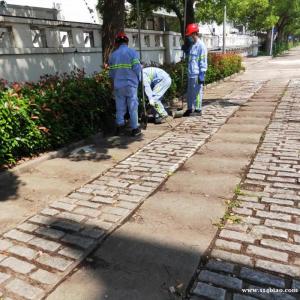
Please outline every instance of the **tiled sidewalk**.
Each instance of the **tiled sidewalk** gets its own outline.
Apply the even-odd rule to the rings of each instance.
[[[286,92],[279,105],[266,133],[263,141],[242,185],[241,192],[236,197],[238,207],[233,208],[233,212],[241,219],[241,224],[226,224],[224,229],[220,231],[208,257],[202,264],[192,291],[192,299],[227,299],[240,300],[263,299],[300,299],[300,269],[300,81],[295,80],[290,83]],[[274,86],[273,91],[279,88]]]
[[[141,204],[154,191],[191,156],[225,123],[228,118],[262,86],[263,82],[246,82],[232,94],[225,97],[235,101],[218,101],[205,107],[204,116],[200,118],[188,118],[172,131],[168,132],[92,181],[54,203],[16,228],[4,234],[0,240],[0,295],[5,299],[42,299],[61,281],[110,233],[123,223]]]

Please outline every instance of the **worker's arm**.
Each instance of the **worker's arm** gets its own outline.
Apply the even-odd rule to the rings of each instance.
[[[205,76],[207,69],[207,50],[205,45],[204,44],[200,47],[199,52],[198,60],[199,68],[199,72],[200,70],[199,77],[199,82],[202,84],[204,84]]]
[[[141,80],[141,78],[142,66],[141,66],[139,57],[138,53],[134,50],[132,52],[132,58],[131,63],[132,69],[136,75],[139,81]]]
[[[152,100],[153,90],[152,92],[151,85],[151,80],[147,74],[147,73],[144,72],[143,75],[143,83],[146,96],[147,95],[150,105],[153,105]]]

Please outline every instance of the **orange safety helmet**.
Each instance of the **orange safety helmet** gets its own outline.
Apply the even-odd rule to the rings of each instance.
[[[124,32],[120,32],[116,35],[115,42],[116,44],[127,43],[128,43],[129,39],[125,33]]]
[[[185,35],[188,36],[192,35],[194,33],[198,33],[199,31],[199,27],[197,23],[190,23],[192,24],[188,24],[186,28],[186,32]]]

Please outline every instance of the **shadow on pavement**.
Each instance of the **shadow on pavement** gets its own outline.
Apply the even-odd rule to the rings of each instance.
[[[20,185],[21,185],[21,181],[17,178],[19,177],[10,171],[8,170],[0,173],[0,202],[5,201],[12,198],[16,198],[18,194],[18,190]]]
[[[46,300],[106,300],[147,300],[162,299],[178,300],[184,298],[185,291],[199,261],[200,253],[191,247],[188,251],[182,247],[173,247],[167,240],[157,241],[143,239],[142,236],[127,236],[118,230],[110,236],[104,239],[98,247],[88,257],[75,272],[62,283],[48,296]],[[86,239],[78,240],[78,230],[91,232],[101,228],[71,221],[67,219],[51,217],[45,228],[45,236],[40,228],[37,235],[45,238],[51,228],[65,233],[60,242],[69,247],[71,252],[76,254],[78,250],[82,250],[91,240],[87,235],[80,235]],[[49,241],[51,238],[46,237]]]

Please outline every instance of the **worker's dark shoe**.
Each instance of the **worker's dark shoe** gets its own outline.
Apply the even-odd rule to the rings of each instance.
[[[141,129],[139,128],[135,128],[137,129],[132,129],[131,134],[132,137],[137,137],[141,135]]]
[[[196,110],[189,115],[194,117],[197,116],[202,116],[202,111],[200,110]]]
[[[191,115],[192,111],[192,110],[189,109],[185,111],[183,115],[183,117],[189,117]]]
[[[117,126],[116,131],[115,129],[115,134],[113,135],[117,136],[120,136],[125,134],[125,127],[127,126],[124,125],[122,126]]]

